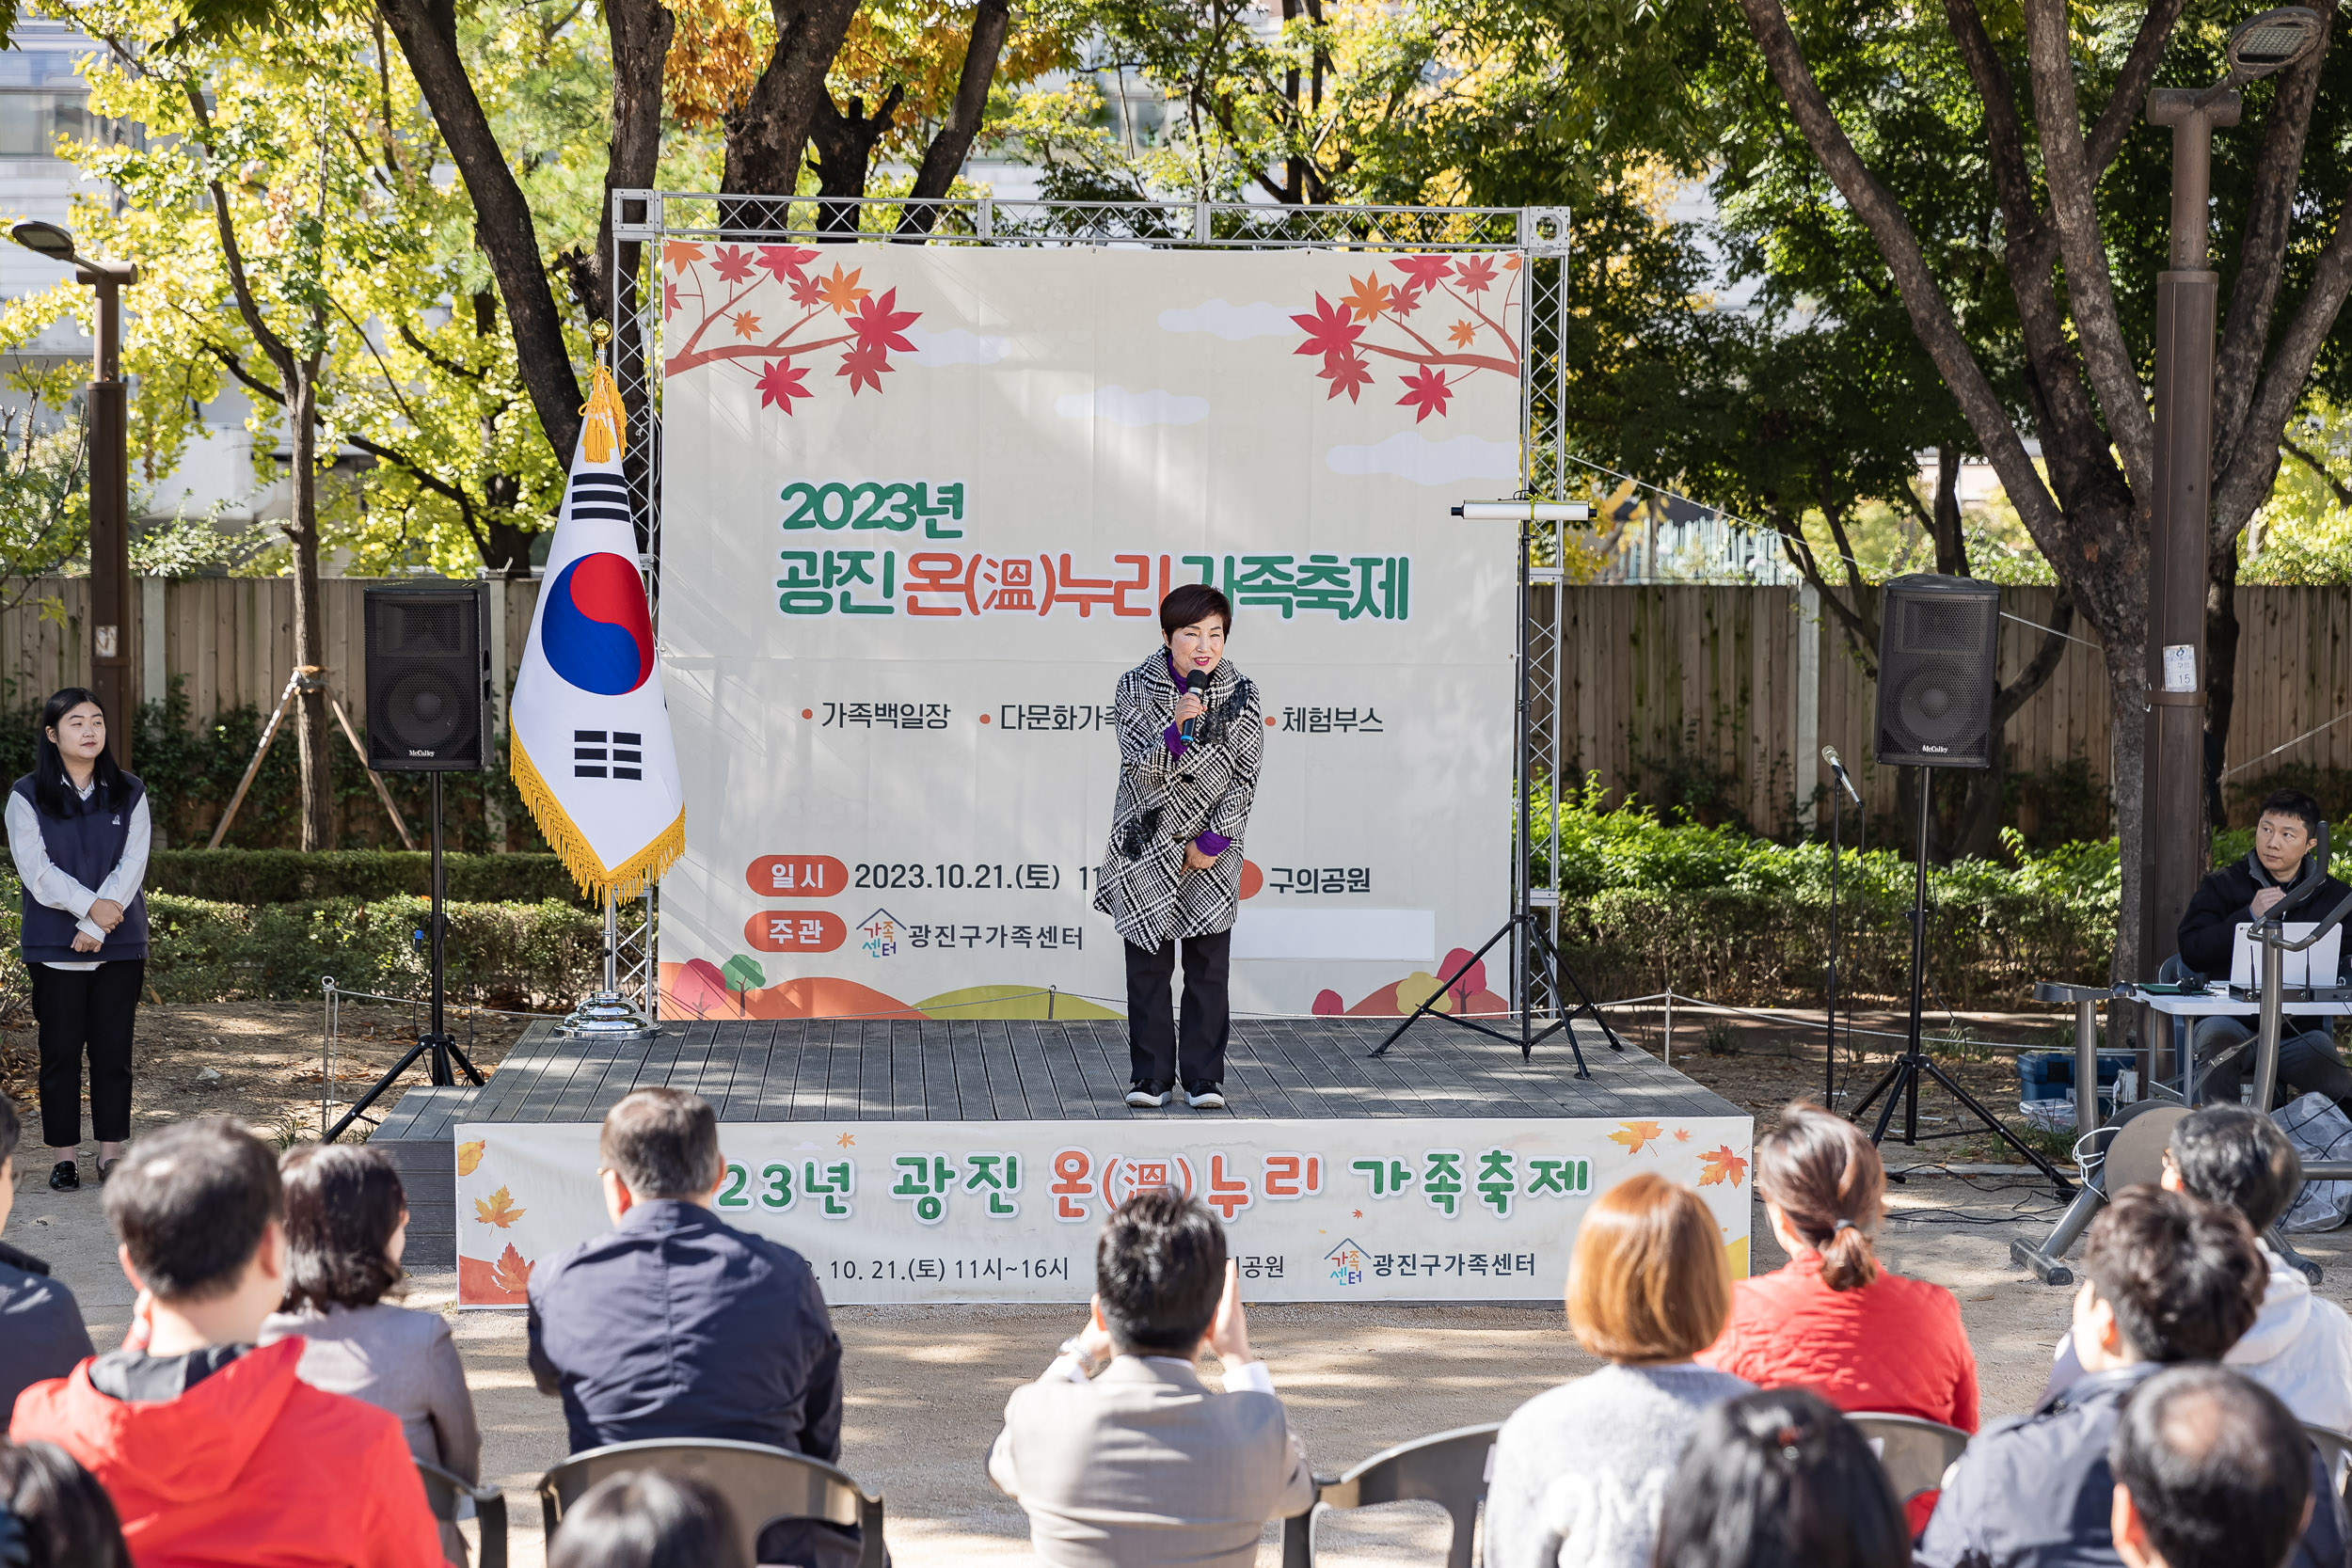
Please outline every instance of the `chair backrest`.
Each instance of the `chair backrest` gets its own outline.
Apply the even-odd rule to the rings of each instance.
[[[1347,1510],[1403,1500],[1433,1500],[1444,1507],[1453,1524],[1446,1568],[1470,1568],[1477,1514],[1491,1480],[1494,1445],[1500,1423],[1483,1423],[1417,1439],[1371,1456],[1334,1480],[1319,1479],[1316,1507],[1285,1522],[1283,1568],[1309,1568],[1313,1560],[1313,1521],[1325,1510]]]
[[[439,1523],[454,1525],[461,1517],[463,1503],[470,1499],[478,1524],[480,1545],[478,1568],[507,1568],[507,1534],[506,1507],[502,1492],[495,1486],[470,1484],[451,1471],[421,1461],[415,1462],[432,1514]]]
[[[1848,1413],[1847,1418],[1859,1429],[1880,1461],[1899,1500],[1907,1504],[1915,1496],[1941,1487],[1943,1475],[1966,1448],[1970,1435],[1956,1428],[1913,1416],[1875,1413]]]
[[[2304,1422],[2304,1430],[2319,1449],[2341,1494],[2352,1501],[2352,1435],[2318,1425]]]
[[[721,1439],[631,1441],[583,1451],[549,1469],[538,1483],[547,1537],[552,1540],[565,1511],[596,1483],[614,1474],[651,1469],[670,1476],[693,1476],[725,1497],[742,1533],[746,1561],[757,1562],[756,1542],[763,1528],[778,1520],[810,1520],[863,1528],[860,1568],[884,1568],[882,1498],[866,1494],[847,1473],[831,1465],[769,1445]]]

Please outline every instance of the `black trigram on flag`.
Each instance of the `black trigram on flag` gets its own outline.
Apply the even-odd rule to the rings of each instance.
[[[635,732],[608,732],[600,730],[574,730],[575,778],[642,779],[642,734]]]
[[[592,470],[575,472],[570,479],[570,516],[580,519],[599,519],[628,523],[631,521],[630,496],[627,481],[620,473]]]

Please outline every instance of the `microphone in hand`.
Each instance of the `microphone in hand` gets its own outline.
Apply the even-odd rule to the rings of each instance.
[[[1862,800],[1841,762],[1837,751],[1833,747],[1825,746],[1821,748],[1821,757],[1831,768],[1839,784],[1857,806],[1863,804]]]
[[[1207,672],[1195,668],[1185,676],[1185,692],[1205,704],[1205,698],[1200,696],[1209,683],[1210,676]],[[1197,713],[1185,720],[1181,732],[1182,737],[1188,745],[1195,740],[1200,715]]]

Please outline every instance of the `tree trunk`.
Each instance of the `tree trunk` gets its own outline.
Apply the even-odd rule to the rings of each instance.
[[[298,363],[287,409],[291,454],[291,505],[285,531],[294,550],[294,659],[298,666],[316,667],[324,665],[324,642],[318,549],[316,445],[316,358]],[[336,843],[331,759],[324,689],[310,684],[296,697],[294,723],[300,781],[300,847],[306,853],[332,849]]]
[[[856,9],[858,0],[771,0],[777,32],[770,61],[744,102],[726,114],[722,190],[726,193],[787,198],[794,196],[814,118],[826,99],[824,82]],[[782,201],[722,204],[721,226],[736,231],[774,231],[788,227]]]
[[[926,200],[946,198],[979,133],[990,87],[1009,31],[1009,0],[979,0],[954,101],[947,117],[927,149],[909,196]],[[900,236],[928,235],[936,224],[937,209],[927,205],[905,208],[898,229]]]
[[[560,465],[568,465],[578,436],[582,403],[529,206],[474,91],[457,47],[453,0],[380,0],[380,12],[397,38],[476,211],[476,235],[508,310],[516,347],[518,372]]]
[[[1960,449],[1947,444],[1937,448],[1937,483],[1931,517],[1938,574],[1964,577],[1969,575],[1958,487],[1962,458]]]
[[[834,105],[829,95],[820,99],[810,132],[818,149],[815,166],[819,178],[818,228],[821,233],[853,239],[859,234],[862,204],[868,183],[873,151],[880,139],[890,130],[904,89],[895,84],[872,117],[866,116],[864,98],[852,95],[846,112]]]
[[[2226,804],[2220,782],[2233,714],[2235,676],[2241,628],[2236,610],[2234,592],[2240,568],[2233,540],[2229,546],[2216,545],[2209,556],[2209,578],[2205,604],[2206,678],[2207,682],[2203,764],[2209,831],[2217,832],[2226,824]]]

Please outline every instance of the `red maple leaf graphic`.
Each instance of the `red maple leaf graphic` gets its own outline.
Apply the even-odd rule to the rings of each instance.
[[[1702,1173],[1697,1185],[1721,1184],[1727,1181],[1735,1187],[1739,1187],[1748,1164],[1747,1160],[1733,1153],[1727,1145],[1701,1155]]]
[[[1454,259],[1445,255],[1419,255],[1395,259],[1392,263],[1410,279],[1410,286],[1421,293],[1433,290],[1450,276]]]
[[[1465,291],[1473,294],[1483,293],[1493,284],[1497,270],[1494,259],[1484,257],[1469,257],[1459,263],[1455,273],[1456,280]]]
[[[866,298],[846,318],[857,340],[858,349],[873,348],[878,353],[891,349],[914,353],[914,346],[899,330],[919,319],[918,311],[899,311],[895,309],[896,292],[895,287],[877,298]]]
[[[819,253],[812,249],[778,245],[763,245],[757,247],[757,264],[771,274],[779,284],[799,280],[803,277],[802,269],[805,263],[816,259]]]
[[[663,312],[665,320],[675,315],[679,307],[679,295],[675,282],[666,280],[662,284]]]
[[[1428,367],[1417,373],[1409,373],[1402,378],[1406,391],[1398,401],[1398,404],[1417,408],[1416,422],[1420,422],[1434,412],[1441,417],[1447,412],[1447,404],[1454,389],[1447,384],[1443,371]]]
[[[524,1259],[510,1242],[505,1247],[494,1265],[493,1283],[501,1290],[516,1294],[526,1293],[529,1278],[536,1262]]]
[[[1318,293],[1315,298],[1316,311],[1314,315],[1295,314],[1291,319],[1308,334],[1308,340],[1294,352],[1301,355],[1353,356],[1353,343],[1361,336],[1363,328],[1354,324],[1349,310],[1343,306],[1334,307]]]
[[[795,367],[787,360],[777,360],[767,364],[757,380],[762,406],[778,406],[788,416],[792,413],[792,400],[814,396],[805,384],[806,369]]]
[[[1325,368],[1316,373],[1331,382],[1328,397],[1334,401],[1343,390],[1353,401],[1359,401],[1360,389],[1369,384],[1372,378],[1369,365],[1361,356],[1352,352],[1329,355],[1326,357]]]
[[[862,341],[845,352],[837,374],[850,377],[852,396],[866,385],[879,392],[881,388],[880,374],[891,370],[886,352],[881,345]]]
[[[790,296],[795,304],[808,308],[818,307],[821,300],[821,285],[818,279],[802,276],[794,280],[789,286]]]
[[[721,245],[713,261],[713,270],[722,280],[730,283],[739,282],[749,277],[754,269],[754,262],[747,246]]]
[[[1423,293],[1408,283],[1395,291],[1390,305],[1390,314],[1401,318],[1410,315],[1422,302]]]

